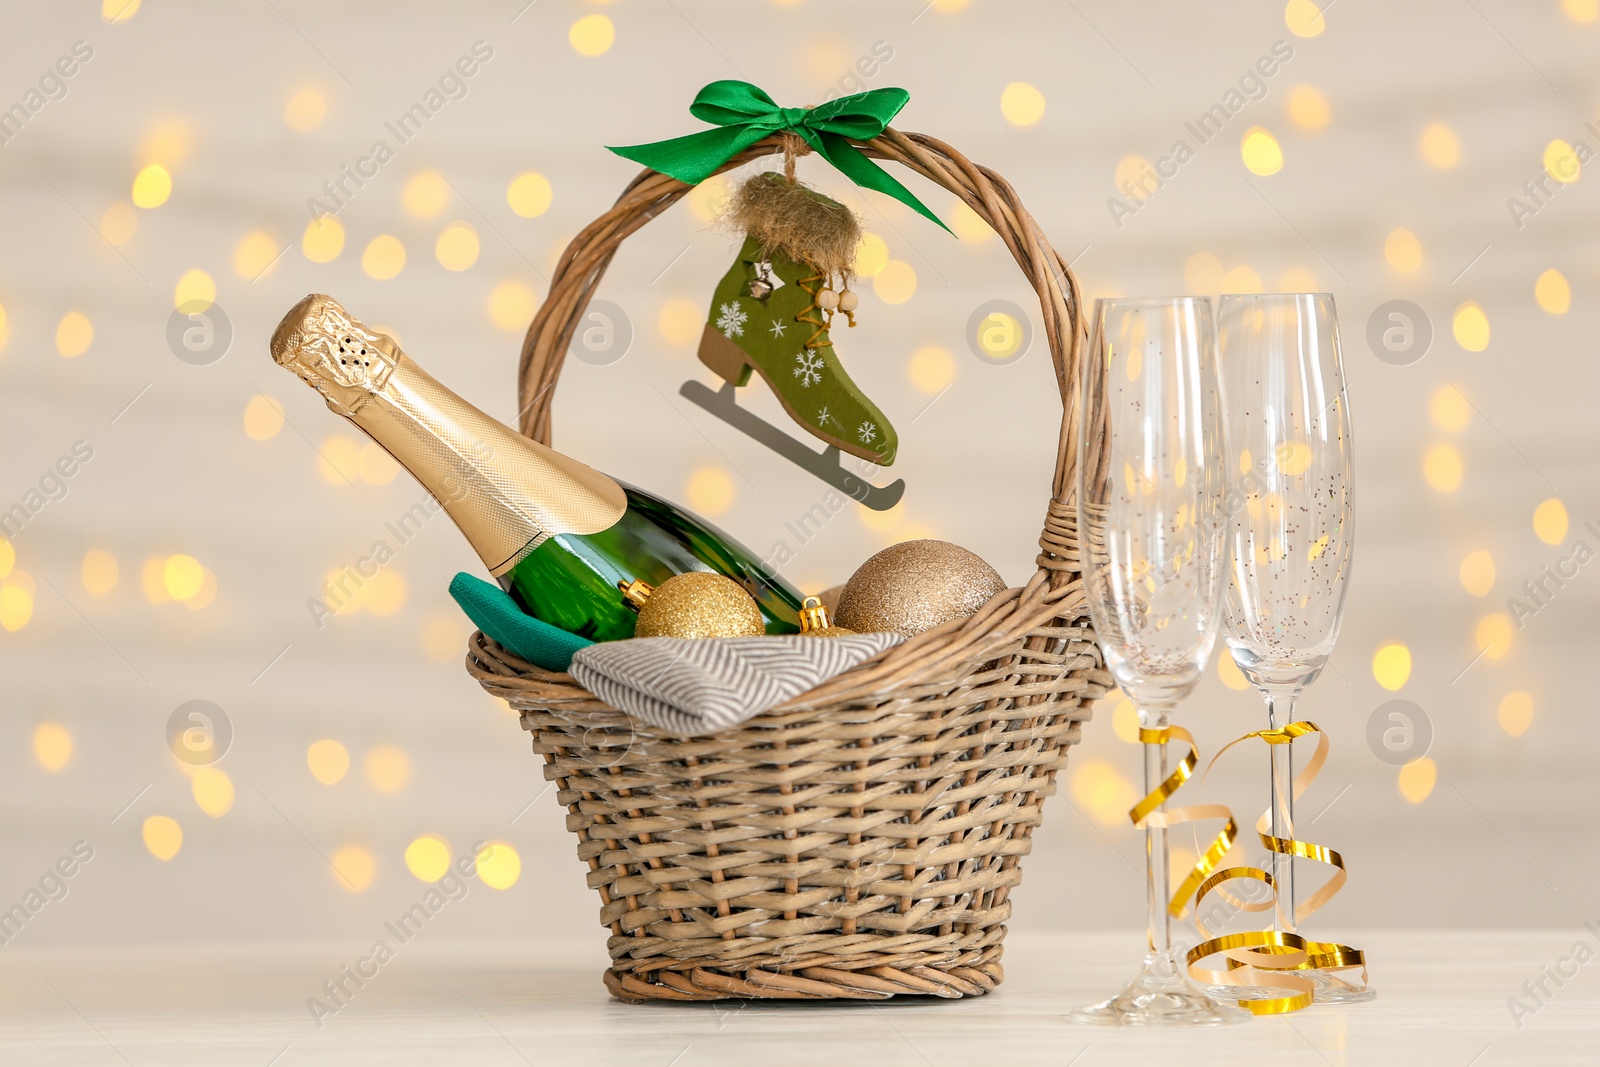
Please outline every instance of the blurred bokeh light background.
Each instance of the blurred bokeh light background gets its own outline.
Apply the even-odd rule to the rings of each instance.
[[[1592,678],[1600,591],[1596,328],[1599,323],[1600,5],[1593,0],[1397,4],[1223,3],[884,2],[331,4],[107,2],[10,6],[0,24],[0,425],[0,510],[13,520],[0,544],[0,908],[11,906],[80,839],[95,855],[13,940],[29,944],[335,938],[364,942],[479,841],[484,891],[445,919],[456,936],[533,936],[554,928],[602,942],[573,842],[514,716],[462,670],[468,626],[445,593],[452,574],[482,568],[445,519],[400,542],[389,527],[424,497],[418,485],[267,358],[267,336],[285,310],[308,291],[330,292],[471,401],[514,422],[517,348],[562,248],[637,171],[602,148],[697,131],[687,103],[710,79],[746,78],[788,105],[893,84],[913,97],[895,125],[936,135],[1009,178],[1083,283],[1086,295],[1332,290],[1340,306],[1358,453],[1357,559],[1339,651],[1300,709],[1333,735],[1331,763],[1303,802],[1304,836],[1342,851],[1353,875],[1322,926],[1551,925],[1593,917],[1596,720]],[[841,581],[873,550],[930,535],[971,547],[1016,583],[1028,578],[1045,509],[1060,410],[1042,343],[1014,361],[986,351],[968,321],[988,301],[1033,299],[1000,240],[947,193],[907,177],[956,237],[807,159],[801,176],[858,207],[873,234],[861,246],[862,327],[837,339],[848,370],[899,427],[905,501],[887,514],[850,505],[802,545],[786,530],[827,488],[681,400],[709,295],[736,244],[711,221],[725,186],[711,182],[628,241],[601,287],[633,338],[616,362],[568,361],[556,407],[555,445],[602,470],[683,501],[763,552],[782,539],[797,550],[787,575],[810,592]],[[1047,927],[1140,925],[1141,843],[1126,821],[1139,767],[1131,706],[1113,694],[1072,756],[1018,893],[1013,937]],[[1224,661],[1180,713],[1207,753],[1265,721],[1258,699]],[[1432,747],[1398,767],[1368,745],[1369,717],[1387,699],[1411,700],[1431,723]],[[1383,361],[1367,339],[1374,311],[1395,299],[1416,304],[1433,336],[1422,359]],[[1193,794],[1228,801],[1246,826],[1265,804],[1265,754],[1244,748]],[[232,735],[223,758],[205,766],[177,759],[168,723],[197,699],[222,711],[188,726]],[[182,359],[180,304],[232,329],[224,355]],[[431,117],[402,144],[387,125],[422,101]],[[1203,144],[1189,126],[1221,102],[1229,118]],[[375,575],[350,575],[380,540],[396,553]],[[340,581],[352,592],[324,619],[310,606]],[[781,409],[755,384],[744,401],[781,426]],[[364,165],[381,139],[393,158]]]

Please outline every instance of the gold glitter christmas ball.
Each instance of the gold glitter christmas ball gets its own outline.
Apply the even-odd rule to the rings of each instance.
[[[946,622],[970,615],[1007,587],[996,571],[977,555],[952,543],[934,540],[918,540],[899,543],[876,554],[861,565],[843,588],[834,617],[836,624],[860,632],[894,632],[910,637]]]
[[[689,638],[760,636],[765,632],[764,622],[755,601],[747,591],[728,577],[706,572],[690,572],[673,576],[651,591],[641,607],[635,631],[635,637],[659,636]]]

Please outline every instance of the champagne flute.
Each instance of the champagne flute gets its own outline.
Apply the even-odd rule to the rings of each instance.
[[[1352,441],[1335,306],[1331,294],[1224,295],[1218,313],[1219,354],[1229,403],[1227,439],[1240,475],[1235,481],[1243,501],[1228,519],[1233,562],[1225,609],[1226,643],[1242,674],[1264,695],[1270,730],[1294,722],[1296,698],[1320,674],[1334,646],[1341,620],[1352,551]],[[1270,835],[1285,839],[1294,838],[1292,744],[1270,744]],[[1274,930],[1297,932],[1294,857],[1273,852],[1270,863],[1276,890]],[[1314,983],[1317,1001],[1348,1002],[1372,999],[1371,988],[1352,986],[1323,970],[1300,971]],[[1248,1000],[1253,991],[1239,987],[1232,994]],[[1263,989],[1256,996],[1281,995]]]
[[[1210,303],[1202,297],[1097,300],[1089,351],[1083,362],[1076,486],[1088,606],[1109,671],[1137,708],[1143,731],[1165,730],[1174,707],[1200,679],[1218,631],[1226,546],[1221,526],[1228,479]],[[1172,939],[1167,829],[1146,823],[1148,930],[1149,950],[1135,979],[1115,997],[1072,1013],[1074,1021],[1130,1026],[1215,1025],[1249,1017],[1233,1004],[1213,998],[1187,976]],[[1144,746],[1145,793],[1154,793],[1169,774],[1166,744],[1147,740]]]

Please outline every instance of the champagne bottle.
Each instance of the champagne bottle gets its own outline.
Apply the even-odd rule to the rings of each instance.
[[[321,393],[331,410],[350,420],[410,471],[445,509],[499,582],[531,616],[599,642],[632,637],[637,616],[627,605],[618,584],[638,580],[654,585],[687,570],[723,573],[747,589],[760,607],[768,633],[798,633],[800,596],[744,546],[701,519],[649,493],[622,484],[499,423],[429,376],[388,337],[351,318],[338,301],[316,293],[302,300],[282,319],[271,340],[272,358]]]

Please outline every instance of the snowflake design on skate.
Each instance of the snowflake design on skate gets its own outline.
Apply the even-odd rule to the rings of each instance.
[[[730,338],[742,336],[744,325],[748,318],[748,314],[740,308],[737,302],[728,302],[719,306],[719,316],[715,324],[717,328]]]
[[[826,406],[821,408],[816,417],[816,423],[819,428],[836,421]]]
[[[857,436],[859,441],[863,444],[869,444],[875,440],[877,436],[877,427],[872,421],[863,421],[857,430]]]
[[[769,330],[773,337],[778,338],[782,337],[787,326],[779,319],[774,319]]]
[[[796,367],[793,372],[794,377],[799,378],[803,388],[809,388],[812,384],[819,383],[822,379],[821,372],[824,368],[824,363],[821,356],[811,349],[804,349],[795,356]]]

